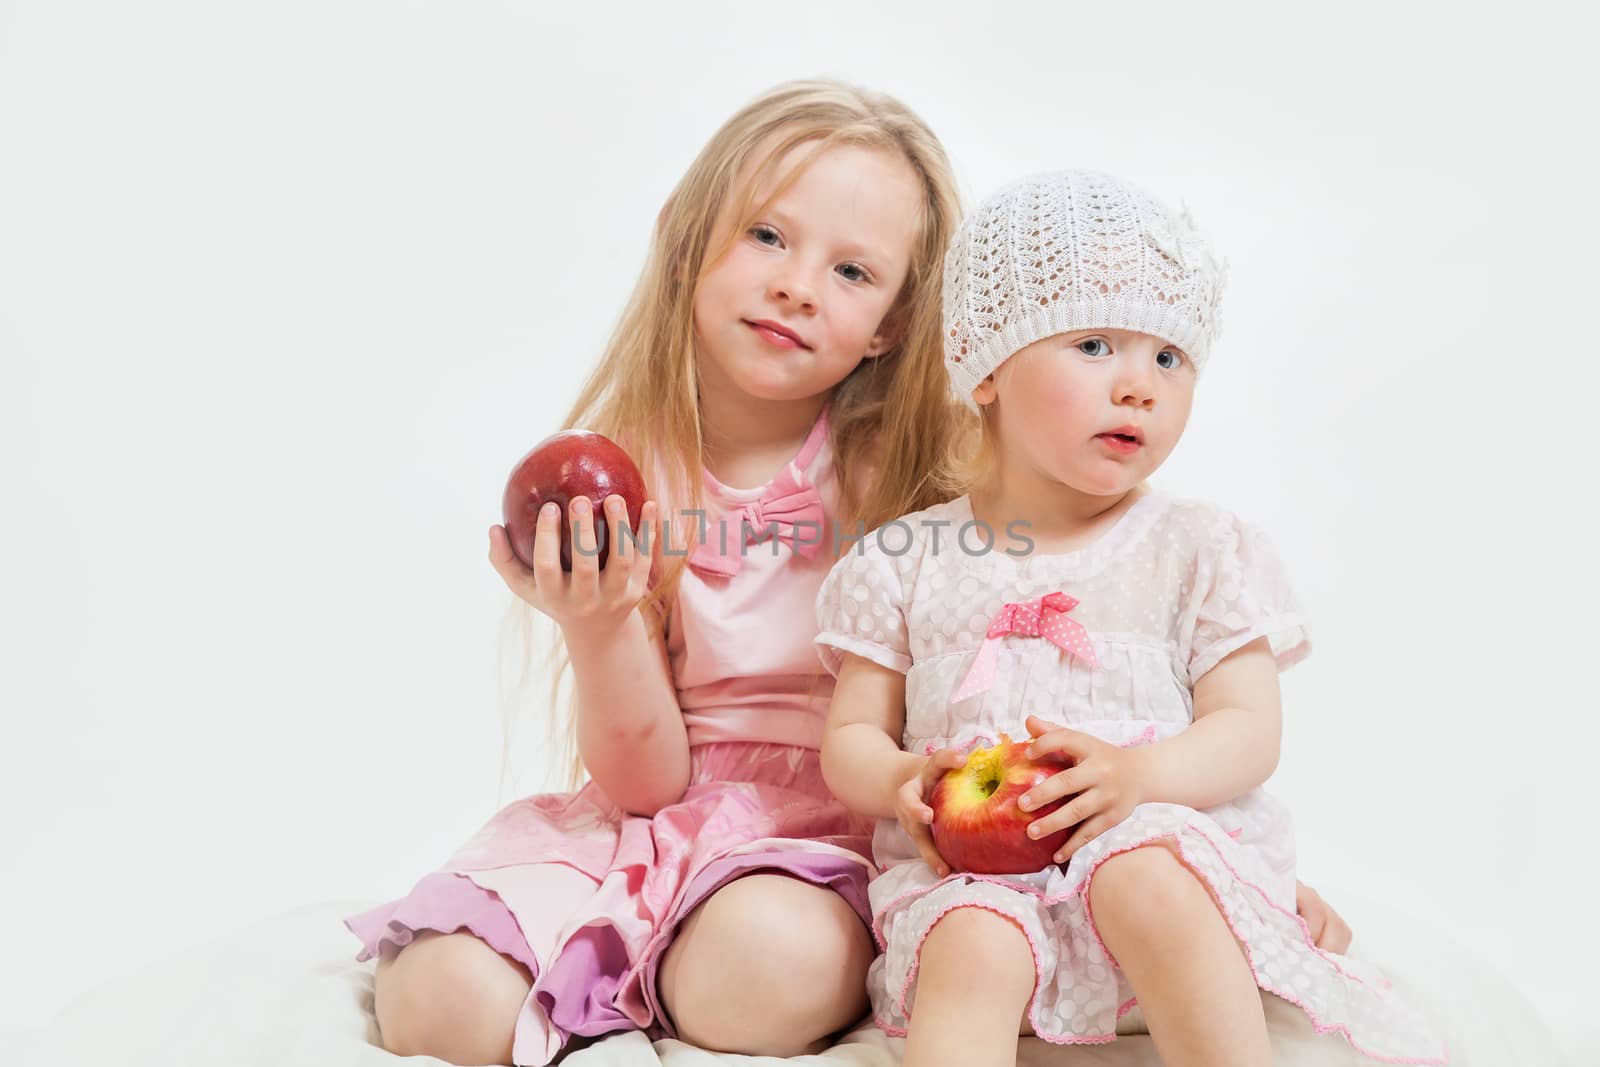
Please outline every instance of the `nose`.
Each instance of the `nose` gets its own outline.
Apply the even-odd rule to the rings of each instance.
[[[1155,404],[1155,372],[1153,359],[1143,352],[1126,353],[1118,361],[1118,372],[1114,383],[1115,401],[1120,405],[1130,405],[1149,410]]]
[[[787,304],[807,312],[816,310],[816,288],[810,277],[809,270],[797,262],[790,262],[776,271],[768,286],[768,297],[778,303]]]

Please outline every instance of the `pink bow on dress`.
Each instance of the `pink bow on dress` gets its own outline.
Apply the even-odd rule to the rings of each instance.
[[[761,497],[723,516],[724,524],[738,518],[741,534],[729,545],[725,526],[715,541],[709,537],[694,549],[689,558],[689,564],[704,573],[727,577],[737,574],[743,565],[744,547],[764,540],[775,532],[778,540],[788,542],[800,555],[812,560],[821,552],[825,513],[822,497],[794,462],[784,468]],[[797,530],[804,524],[812,533],[806,537],[796,538]]]
[[[1092,665],[1099,665],[1087,631],[1079,622],[1066,618],[1066,614],[1079,604],[1077,599],[1058,591],[1028,601],[1006,603],[991,621],[983,643],[965,679],[951,699],[953,703],[989,689],[995,678],[999,648],[1006,635],[1042,636],[1063,650]]]

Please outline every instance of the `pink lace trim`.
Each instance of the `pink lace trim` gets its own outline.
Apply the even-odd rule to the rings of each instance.
[[[1053,898],[1032,887],[1010,883],[999,877],[953,873],[926,890],[910,890],[888,902],[880,914],[887,914],[903,900],[925,894],[956,878],[995,882],[1017,892],[1033,895],[1046,905],[1058,903],[1084,893],[1085,912],[1096,943],[1109,965],[1116,968],[1115,960],[1099,936],[1086,893],[1096,871],[1110,858],[1163,840],[1172,839],[1185,866],[1210,888],[1214,888],[1195,868],[1182,831],[1158,835],[1102,856],[1073,890]],[[1343,1024],[1326,1024],[1311,1007],[1288,991],[1275,988],[1261,974],[1247,940],[1239,936],[1247,962],[1258,987],[1299,1007],[1307,1016],[1317,1034],[1337,1033],[1360,1054],[1376,1061],[1437,1067],[1449,1063],[1448,1044],[1442,1058],[1389,1057],[1366,1049]],[[1375,988],[1363,978],[1346,971],[1334,956],[1319,949],[1303,919],[1277,905],[1262,887],[1242,877],[1202,827],[1190,821],[1181,829],[1192,829],[1210,846],[1238,884],[1254,890],[1272,910],[1295,920],[1307,947],[1347,979],[1375,989],[1379,996],[1386,995],[1393,987],[1387,979]],[[1037,1036],[1053,1044],[1102,1044],[1116,1039],[1116,1033],[1078,1036],[1041,1034],[1036,1022],[1037,993],[1029,1005],[1029,1018]],[[924,930],[918,942],[916,957],[896,1000],[900,1011],[909,1018],[906,1002],[920,963],[921,946],[928,933]],[[1225,903],[1213,891],[1213,897],[1230,929],[1238,936],[1239,925]],[[935,922],[951,909],[968,906],[982,907],[1002,915],[1006,914],[991,905],[957,903],[946,908],[933,918]],[[874,915],[873,936],[884,949],[888,948],[879,916]],[[874,1012],[874,1023],[893,1036],[905,1036],[905,1031],[881,1021]],[[1037,970],[1039,950],[1023,924]],[[1119,1008],[1118,1020],[1136,1003],[1136,997]]]
[[[1015,883],[1002,876],[954,872],[925,890],[911,889],[888,901],[873,919],[873,935],[881,948],[887,949],[880,916],[891,912],[905,900],[927,894],[945,883],[961,878],[995,883],[1016,892],[1034,896],[1047,906],[1063,902],[1085,892],[1094,872],[1109,856],[1102,858],[1077,886],[1065,893],[1052,897],[1033,887]],[[1342,976],[1363,985],[1373,985],[1361,976],[1350,973],[1341,966],[1337,956],[1320,950],[1303,919],[1296,913],[1288,912],[1276,903],[1265,889],[1243,877],[1209,837],[1205,828],[1191,821],[1183,827],[1194,830],[1217,852],[1218,858],[1239,884],[1255,890],[1269,908],[1293,920],[1299,927],[1306,945]],[[1110,855],[1115,855],[1177,834],[1163,834]],[[1381,992],[1388,992],[1392,985],[1386,978],[1382,985],[1375,987]]]
[[[1015,921],[1028,942],[1035,966],[1036,975],[1040,971],[1039,950],[1034,938],[1020,918],[988,903],[951,903],[932,917],[918,942],[917,951],[897,999],[897,1007],[903,1016],[910,1018],[911,1014],[907,1004],[910,989],[920,968],[920,958],[922,947],[934,926],[949,912],[963,908],[976,908],[989,911],[1006,919]],[[1029,1022],[1036,1035],[1055,1044],[1103,1044],[1115,1040],[1116,1035],[1089,1035],[1081,1037],[1064,1035],[1052,1036],[1041,1033],[1038,1023],[1038,998],[1036,994],[1029,999]],[[874,1023],[889,1031],[900,1030],[895,1036],[905,1036],[905,1031],[880,1022],[875,1016]]]
[[[972,747],[991,747],[1000,741],[1000,736],[986,732],[978,732],[963,738],[960,748]],[[1147,725],[1138,735],[1118,744],[1119,748],[1128,748],[1157,742],[1158,736],[1155,725]],[[930,755],[942,748],[950,747],[951,738],[935,738],[924,743],[922,755]],[[1028,735],[1024,729],[1016,739],[1020,740]]]

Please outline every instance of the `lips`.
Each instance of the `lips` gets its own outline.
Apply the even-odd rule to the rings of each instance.
[[[1117,453],[1127,455],[1138,451],[1142,446],[1142,442],[1132,435],[1113,433],[1102,433],[1095,438]]]
[[[1124,425],[1097,436],[1106,437],[1116,437],[1135,444],[1143,444],[1143,435],[1139,427],[1131,425]]]
[[[779,347],[809,349],[808,345],[792,330],[780,323],[770,320],[744,320],[745,324],[765,340]]]

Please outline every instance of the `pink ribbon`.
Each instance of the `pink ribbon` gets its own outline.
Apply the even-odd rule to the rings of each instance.
[[[993,685],[997,667],[998,652],[1003,638],[1009,635],[1044,637],[1064,651],[1094,666],[1099,665],[1087,631],[1079,622],[1066,618],[1066,614],[1079,604],[1077,599],[1058,591],[1028,601],[1005,603],[989,624],[984,641],[963,682],[951,698],[952,702],[986,691]]]
[[[701,572],[726,577],[736,575],[742,567],[744,548],[772,536],[791,545],[794,550],[807,559],[815,559],[822,549],[823,525],[826,514],[822,498],[795,463],[789,463],[761,497],[722,517],[723,524],[738,518],[741,534],[729,545],[725,525],[715,541],[709,536],[690,553],[689,564]],[[796,538],[802,523],[809,527],[809,538]]]

